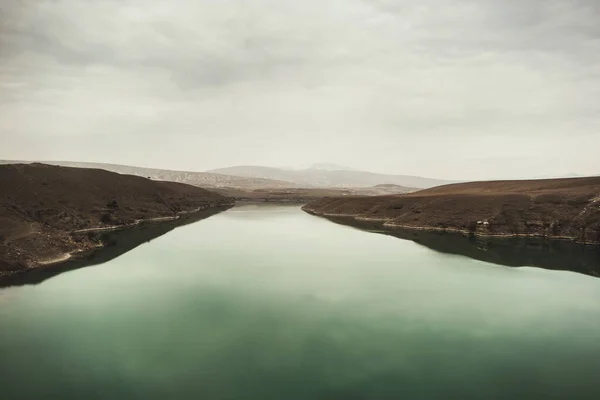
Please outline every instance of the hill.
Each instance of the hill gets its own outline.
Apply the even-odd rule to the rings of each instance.
[[[132,175],[121,175],[103,170],[61,167],[41,164],[0,165],[0,275],[36,268],[67,259],[76,254],[102,247],[103,243],[97,241],[92,233],[96,231],[125,228],[136,225],[144,221],[177,219],[179,215],[230,204],[231,200],[218,194],[193,186],[170,182],[158,182]],[[72,236],[77,232],[90,232],[90,235]]]
[[[568,239],[583,243],[600,244],[600,177],[538,180],[475,182],[447,185],[402,195],[319,199],[302,208],[312,214],[327,216],[345,216],[364,221],[375,221],[388,229],[413,229],[437,231],[451,231],[480,236],[532,236],[561,239]]]
[[[391,184],[411,188],[428,188],[445,184],[451,183],[451,181],[404,175],[391,175],[351,170],[332,170],[328,168],[312,168],[301,170],[289,170],[277,168],[258,166],[237,166],[211,170],[206,172],[234,176],[285,181],[304,187],[352,188],[365,187],[370,187],[382,184]]]
[[[153,223],[139,224],[126,229],[100,231],[94,232],[90,231],[71,234],[73,241],[90,240],[103,246],[101,251],[91,251],[50,267],[29,269],[22,273],[17,273],[3,276],[0,272],[0,288],[14,286],[38,284],[59,274],[73,270],[102,264],[116,258],[129,251],[177,228],[205,219],[222,211],[225,208],[215,207],[193,213],[182,214],[180,218]]]
[[[183,183],[212,190],[227,197],[233,197],[237,200],[256,202],[273,202],[305,204],[309,201],[328,196],[357,195],[379,195],[405,193],[417,190],[416,188],[402,186],[391,184],[384,184],[372,187],[328,187],[314,186],[307,183],[295,183],[281,180],[251,177],[241,177],[233,175],[205,172],[177,171],[111,164],[61,161],[50,161],[43,164],[64,166],[68,167],[101,169],[113,172],[144,177],[158,181],[167,181]],[[6,161],[0,160],[0,164],[19,163],[28,164],[32,162]],[[319,168],[333,168],[333,165],[319,165]]]
[[[114,164],[61,161],[43,161],[44,164],[69,167],[101,169],[112,172],[131,175],[139,176],[159,181],[166,181],[183,183],[199,187],[212,188],[232,187],[240,189],[251,190],[258,188],[281,188],[296,187],[295,183],[267,179],[248,177],[243,177],[221,174],[204,172],[182,171],[147,168]],[[20,161],[0,160],[0,164],[28,164],[33,163],[28,161]]]

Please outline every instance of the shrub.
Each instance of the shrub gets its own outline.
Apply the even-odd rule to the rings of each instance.
[[[105,224],[110,224],[112,221],[112,216],[108,213],[103,213],[101,217],[101,222]]]

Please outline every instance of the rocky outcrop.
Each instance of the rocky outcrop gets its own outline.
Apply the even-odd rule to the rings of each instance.
[[[323,199],[307,204],[303,210],[312,214],[330,217],[351,217],[357,220],[379,222],[384,228],[457,232],[474,236],[523,237],[538,237],[554,239],[567,239],[580,243],[600,245],[600,177],[548,180],[476,182],[443,186],[409,194],[394,196],[340,198]]]

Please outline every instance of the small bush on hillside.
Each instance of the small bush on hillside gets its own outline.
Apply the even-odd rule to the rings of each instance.
[[[112,216],[108,213],[103,213],[101,217],[101,222],[105,224],[110,224],[112,221]]]

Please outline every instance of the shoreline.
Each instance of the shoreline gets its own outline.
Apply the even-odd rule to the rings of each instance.
[[[69,263],[80,261],[85,258],[100,253],[108,247],[109,243],[98,243],[96,246],[76,249],[72,251],[59,254],[49,258],[41,259],[36,259],[33,265],[28,265],[22,269],[0,271],[0,283],[5,280],[25,275],[32,272],[47,270],[60,267]],[[226,203],[222,204],[211,204],[206,206],[202,206],[192,210],[182,211],[172,216],[159,217],[137,220],[133,223],[103,227],[96,227],[79,230],[62,232],[71,238],[75,235],[90,233],[129,231],[134,228],[146,225],[154,225],[159,226],[163,223],[176,221],[184,219],[188,217],[192,218],[204,211],[225,211],[235,206],[235,203]]]
[[[227,206],[234,206],[235,202],[231,204],[217,205],[212,205],[199,207],[193,210],[185,211],[181,211],[172,216],[159,217],[143,219],[136,219],[133,223],[120,225],[116,225],[101,227],[95,227],[78,230],[71,231],[70,234],[74,234],[92,232],[114,231],[131,228],[146,223],[169,221],[177,220],[186,215],[194,214],[201,211],[213,208],[217,208]]]
[[[91,232],[102,232],[121,231],[137,227],[146,224],[180,220],[182,216],[193,215],[202,211],[213,209],[224,208],[223,212],[236,204],[222,204],[224,205],[205,206],[199,207],[193,210],[179,212],[173,216],[159,217],[144,219],[139,219],[130,224],[118,225],[103,227],[88,228],[69,232],[70,235]],[[61,256],[48,260],[37,261],[37,263],[42,265],[44,267],[58,265],[70,260],[74,260],[85,255],[99,251],[106,247],[106,243],[87,250],[81,249],[66,253]],[[31,269],[35,269],[38,267],[33,267]]]
[[[337,218],[344,219],[349,219],[359,222],[370,222],[378,225],[382,228],[382,232],[405,231],[418,231],[459,234],[469,237],[492,238],[502,239],[503,238],[522,238],[541,239],[551,241],[567,241],[575,244],[589,246],[600,246],[600,243],[589,241],[582,241],[570,236],[551,236],[539,234],[509,233],[494,233],[450,227],[418,226],[402,224],[396,224],[385,218],[374,218],[362,217],[356,214],[338,213],[319,213],[305,206],[300,209],[305,212],[311,215],[327,219],[333,219]]]

